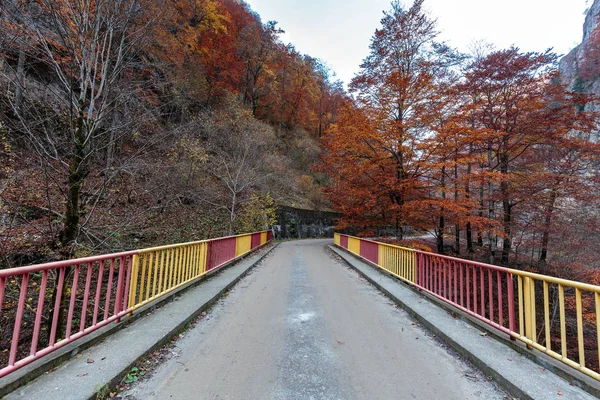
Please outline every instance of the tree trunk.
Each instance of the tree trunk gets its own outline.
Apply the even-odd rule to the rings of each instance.
[[[460,226],[459,224],[455,224],[455,253],[458,255],[460,255],[461,250],[460,243]]]
[[[323,88],[321,85],[321,91],[319,101],[319,111],[318,130],[318,138],[321,138],[323,133],[323,122],[322,124],[323,116],[323,96],[324,96],[323,92]]]
[[[467,253],[473,253],[473,243],[471,223],[469,220],[466,225],[466,229]],[[467,170],[467,175],[465,185],[465,196],[468,202],[471,198],[470,191],[470,177],[472,169],[471,165],[472,164],[468,163]],[[470,147],[470,153],[474,152],[473,151],[473,145],[471,142]]]
[[[545,264],[547,257],[548,251],[549,235],[555,203],[558,196],[557,189],[553,187],[547,207],[545,211],[545,215],[544,228],[542,236],[541,252],[539,260],[541,264]]]
[[[24,88],[25,82],[25,63],[26,57],[25,52],[22,44],[19,53],[16,76],[15,99],[15,108],[19,113],[23,99]]]
[[[454,168],[454,198],[455,204],[458,204],[459,195],[458,188],[458,149],[455,149]],[[461,252],[460,239],[460,226],[457,222],[455,225],[455,253],[459,256]]]
[[[84,118],[83,105],[80,105],[80,114],[77,119],[74,135],[74,148],[69,163],[67,183],[67,198],[65,204],[65,215],[63,229],[60,235],[61,246],[66,257],[72,257],[73,245],[77,238],[79,233],[80,219],[80,204],[81,192],[85,179],[88,174],[86,162],[86,136],[84,130]]]
[[[436,236],[437,242],[437,250],[439,254],[444,254],[444,238],[445,224],[444,209],[443,206],[440,210],[439,223],[438,228],[438,232]],[[441,174],[441,190],[442,198],[446,199],[445,177],[446,171],[445,167],[442,167]]]
[[[397,238],[399,238],[399,240],[403,240],[403,228],[401,224],[400,218],[396,215],[395,220],[395,233]]]
[[[503,234],[504,232],[503,245],[502,256],[501,261],[503,266],[507,267],[508,265],[510,252],[512,247],[512,233],[511,229],[512,219],[512,206],[508,200],[504,198],[503,203]]]
[[[236,200],[236,192],[233,192],[232,203],[230,212],[229,227],[229,235],[233,235],[233,223],[235,219],[235,214]]]
[[[488,186],[488,194],[490,198],[488,202],[488,216],[490,220],[495,220],[495,206],[491,196],[493,192],[493,182],[489,179]],[[490,264],[495,264],[496,259],[495,254],[495,243],[493,235],[491,231],[488,232],[489,250],[489,260]],[[491,147],[488,147],[488,167],[491,173],[492,167],[492,151]]]
[[[472,229],[471,224],[469,221],[466,225],[465,232],[467,244],[467,252],[468,254],[472,254],[474,252],[473,245]]]
[[[65,216],[63,224],[63,228],[60,234],[60,244],[61,252],[64,258],[73,258],[75,254],[75,244],[79,235],[80,223],[81,192],[85,180],[88,174],[88,168],[86,164],[86,135],[84,129],[84,121],[83,104],[80,104],[80,112],[76,122],[76,128],[74,134],[74,148],[69,163],[67,182],[67,198],[65,204]],[[58,310],[53,310],[50,320],[52,320],[54,313],[59,312],[56,338],[64,338],[66,327],[66,311],[68,300],[65,295],[66,283],[63,287],[61,292],[58,292],[58,282],[59,276],[57,275],[55,285],[51,295],[54,302],[58,296],[61,300]],[[67,268],[65,272],[65,282],[71,273],[71,268]]]
[[[502,198],[503,212],[503,235],[504,233],[503,241],[501,262],[504,267],[508,266],[510,252],[512,245],[512,205],[510,201],[509,184],[508,180],[509,156],[507,151],[508,145],[506,136],[503,140],[503,151],[500,157],[500,171],[503,176],[503,179],[500,186]]]
[[[445,254],[444,249],[444,240],[445,220],[443,215],[439,217],[439,223],[436,236],[437,252],[440,254]]]
[[[479,217],[483,219],[484,201],[484,184],[482,181],[479,190],[480,200],[480,204]],[[481,229],[478,229],[477,234],[477,243],[478,247],[483,247],[483,235]]]

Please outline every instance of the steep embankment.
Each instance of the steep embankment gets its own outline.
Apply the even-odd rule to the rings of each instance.
[[[246,3],[236,0],[125,0],[117,4],[111,0],[4,0],[0,9],[0,98],[0,268],[78,255],[191,240],[260,229],[271,224],[273,202],[306,208],[322,208],[328,206],[319,189],[327,178],[311,170],[320,152],[319,138],[336,121],[339,105],[346,97],[342,86],[323,63],[282,42],[276,22],[264,22]]]
[[[583,27],[583,38],[581,44],[576,47],[568,54],[563,57],[560,61],[559,68],[564,80],[570,89],[582,93],[600,95],[600,75],[598,72],[598,57],[600,54],[600,38],[598,30],[600,13],[600,0],[595,0],[589,9],[588,9]],[[600,111],[600,107],[597,103],[591,104],[586,105],[586,110]],[[600,130],[589,139],[596,142],[600,141]]]

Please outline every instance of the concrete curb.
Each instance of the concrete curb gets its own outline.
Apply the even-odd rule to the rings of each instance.
[[[138,361],[170,341],[174,337],[185,329],[186,325],[214,304],[225,293],[230,290],[251,270],[278,246],[278,242],[273,245],[268,244],[240,258],[234,260],[224,266],[194,282],[191,282],[166,296],[142,308],[132,315],[123,319],[120,323],[105,328],[91,334],[79,342],[75,342],[58,351],[56,355],[49,360],[42,359],[23,368],[24,372],[6,383],[1,382],[0,393],[0,398],[35,398],[27,394],[23,397],[16,393],[21,388],[20,392],[27,391],[28,383],[35,384],[37,379],[42,379],[48,371],[73,359],[77,354],[90,348],[136,322],[159,307],[170,303],[184,293],[196,288],[204,283],[209,284],[231,269],[250,261],[247,265],[212,296],[197,307],[194,312],[188,315],[178,324],[153,343],[124,368],[115,371],[109,381],[105,381],[102,387],[103,392],[114,388]],[[81,393],[82,398],[96,399],[102,397],[95,389],[93,394],[87,394]],[[231,266],[238,263],[238,266]],[[7,378],[11,378],[10,374]]]
[[[542,383],[541,387],[527,385],[534,379],[515,379],[515,372],[506,368],[501,361],[494,366],[486,356],[485,352],[474,351],[465,340],[457,340],[457,335],[448,332],[442,318],[452,319],[450,326],[459,323],[468,324],[479,330],[492,331],[487,327],[475,324],[469,319],[455,320],[449,313],[463,315],[457,310],[451,310],[447,307],[440,307],[441,304],[380,269],[375,267],[340,248],[333,246],[328,246],[334,253],[341,257],[344,262],[404,310],[412,317],[431,331],[438,337],[485,374],[490,377],[513,396],[520,399],[548,399],[550,394],[543,390],[551,385],[543,386],[543,379],[539,379]],[[584,384],[582,388],[573,385],[581,382],[568,382],[562,377],[555,375],[552,371],[540,368],[530,356],[493,338],[497,344],[506,348],[505,358],[511,361],[519,357],[519,367],[526,371],[525,367],[529,367],[529,373],[535,375],[552,374],[553,385],[560,388],[563,380],[565,389],[554,390],[554,394],[561,390],[563,399],[579,399],[592,398],[600,392],[594,387]],[[407,291],[421,299],[428,300],[428,304],[423,307],[436,307],[439,311],[433,319],[431,315],[426,315],[408,299],[404,300],[387,288],[390,284],[401,286],[402,290]],[[374,277],[381,278],[393,277],[388,283]],[[474,342],[479,335],[475,332]],[[422,307],[419,301],[416,306]]]

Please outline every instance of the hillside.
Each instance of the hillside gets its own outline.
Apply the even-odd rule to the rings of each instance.
[[[321,151],[317,140],[333,122],[346,93],[324,64],[278,39],[282,32],[275,22],[265,22],[243,2],[232,0],[93,0],[32,0],[24,2],[8,0],[0,15],[0,148],[0,267],[14,266],[62,257],[212,237],[266,227],[272,218],[272,203],[311,208],[327,208],[319,189],[325,178],[310,169]]]
[[[519,48],[495,49],[484,46],[465,55],[440,40],[438,27],[424,0],[416,0],[409,8],[394,0],[371,39],[370,51],[346,92],[325,64],[280,41],[282,31],[274,21],[263,21],[246,3],[234,0],[9,0],[2,11],[0,45],[0,158],[2,165],[0,195],[0,267],[252,231],[273,225],[274,204],[341,212],[340,226],[362,235],[401,238],[413,228],[431,233],[438,251],[541,272],[565,271],[564,277],[577,277],[577,267],[597,266],[600,143],[593,143],[598,134],[600,74],[600,0],[593,3],[584,26],[584,42],[561,61],[561,71],[557,71],[558,55],[551,52],[522,52]]]

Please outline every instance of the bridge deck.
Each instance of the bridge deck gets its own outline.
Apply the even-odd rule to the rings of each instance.
[[[176,399],[367,399],[413,398],[418,399],[502,399],[508,397],[484,376],[450,351],[354,272],[333,257],[325,247],[330,241],[308,240],[283,243],[269,257],[267,261],[248,276],[204,319],[178,341],[174,350],[178,355],[161,365],[147,378],[122,395],[129,399],[167,398]]]

